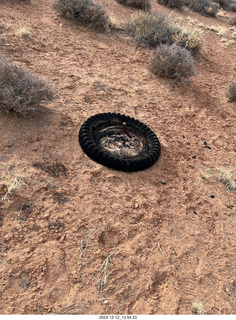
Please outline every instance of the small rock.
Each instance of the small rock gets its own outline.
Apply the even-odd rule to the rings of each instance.
[[[8,189],[7,185],[3,184],[1,184],[0,187],[0,195],[3,196],[7,193]]]

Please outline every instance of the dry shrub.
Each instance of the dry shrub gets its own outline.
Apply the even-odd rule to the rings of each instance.
[[[234,16],[233,16],[229,19],[229,23],[232,25],[236,25],[236,15]]]
[[[6,61],[4,58],[0,57],[0,109],[4,110],[9,111],[13,110],[18,113],[24,115],[32,111],[35,111],[42,101],[49,101],[53,99],[53,93],[50,86],[42,79],[34,76],[30,73],[15,65]]]
[[[203,33],[201,30],[197,29],[192,29],[191,31],[183,28],[184,29],[177,30],[177,31],[172,37],[173,42],[176,44],[189,50],[194,54],[200,53],[199,52],[203,43]]]
[[[230,6],[231,2],[230,0],[217,0],[219,1],[215,1],[219,4],[220,7],[226,10],[230,10]]]
[[[60,15],[65,17],[76,21],[82,24],[97,30],[100,31],[108,31],[112,29],[113,25],[109,17],[106,12],[102,6],[98,5],[91,0],[55,0],[54,4],[54,8]]]
[[[27,4],[31,3],[31,0],[0,0],[0,3],[29,3]]]
[[[230,7],[231,11],[236,12],[236,3],[232,3]]]
[[[171,45],[162,45],[155,50],[152,57],[149,68],[151,72],[152,72],[158,76],[162,77],[166,77],[175,78],[181,80],[186,79],[194,75],[194,68],[192,56],[190,52],[186,49],[179,46],[175,44]]]
[[[154,47],[156,47],[161,44],[171,44],[175,43],[180,46],[184,47],[194,53],[199,52],[200,48],[202,44],[203,40],[202,32],[196,29],[188,30],[184,28],[180,28],[177,24],[172,17],[172,20],[168,18],[165,14],[156,12],[152,13],[139,12],[132,17],[130,22],[126,24],[125,28],[130,35],[138,42]]]
[[[229,86],[228,92],[227,97],[228,95],[228,100],[231,102],[236,101],[236,81],[232,82]]]
[[[147,11],[151,9],[151,4],[150,0],[117,0],[115,1],[123,5],[134,7],[142,10],[146,10]]]
[[[132,16],[131,21],[126,24],[125,28],[128,33],[139,43],[143,43],[150,46],[155,47],[161,44],[168,43],[172,43],[171,37],[176,31],[175,27],[171,26],[166,15],[162,13],[155,13],[157,12],[151,13],[140,12]]]
[[[218,7],[216,3],[214,3],[210,0],[187,0],[188,5],[191,10],[207,16],[216,17],[217,11],[218,11]]]
[[[193,314],[200,315],[202,315],[206,313],[205,306],[206,306],[204,302],[206,301],[202,301],[196,300],[192,303],[192,310]]]
[[[161,5],[176,9],[180,10],[182,9],[184,5],[184,1],[182,0],[157,0],[157,4],[158,3]]]

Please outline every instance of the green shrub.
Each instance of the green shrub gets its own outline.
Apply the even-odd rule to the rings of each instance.
[[[214,3],[210,0],[186,0],[188,1],[188,5],[191,10],[199,13],[203,15],[214,17],[216,16],[218,9],[218,7],[216,3]]]
[[[120,4],[133,7],[143,10],[150,10],[151,8],[151,4],[150,0],[116,0],[116,2],[120,3]]]
[[[150,13],[140,12],[132,16],[130,23],[129,21],[125,27],[126,31],[139,43],[143,43],[150,46],[155,47],[161,44],[168,43],[172,43],[172,35],[176,33],[176,28],[170,25],[168,19],[166,15],[161,13]]]
[[[157,0],[157,3],[161,4],[159,5],[168,6],[166,7],[174,8],[180,10],[183,8],[184,4],[184,0]]]
[[[194,68],[192,56],[188,50],[175,44],[171,45],[164,44],[166,45],[160,45],[160,47],[157,47],[152,56],[149,68],[149,70],[159,77],[164,77],[175,78],[179,80],[186,79],[194,75]]]
[[[65,17],[76,21],[82,24],[97,30],[102,31],[109,31],[113,26],[111,21],[105,10],[104,10],[102,6],[98,5],[91,0],[55,0],[54,4],[54,8],[60,15]]]
[[[229,87],[227,97],[228,95],[228,100],[231,102],[236,101],[236,81],[235,81],[231,83]]]
[[[0,109],[7,111],[14,111],[24,115],[32,111],[35,111],[42,101],[49,101],[53,99],[53,94],[49,85],[43,80],[34,76],[30,73],[17,66],[7,62],[4,58],[0,57]]]
[[[229,19],[229,23],[232,25],[236,25],[236,15],[234,16],[233,16]]]

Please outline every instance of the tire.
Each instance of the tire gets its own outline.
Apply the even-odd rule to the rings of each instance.
[[[102,113],[93,116],[86,120],[81,127],[79,133],[79,142],[82,149],[91,159],[99,163],[112,169],[129,172],[144,170],[152,166],[159,158],[161,151],[160,143],[154,132],[151,129],[141,122],[123,114],[115,113]],[[116,146],[122,144],[122,145],[118,150],[112,151],[105,147],[107,145]],[[132,152],[133,148],[136,153]],[[124,150],[123,153],[119,150]],[[127,142],[130,145],[126,145]]]

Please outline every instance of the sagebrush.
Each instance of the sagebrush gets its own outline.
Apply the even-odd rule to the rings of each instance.
[[[220,5],[218,6],[226,10],[230,10],[231,2],[230,0],[218,0],[214,2],[216,2]]]
[[[216,17],[217,11],[218,11],[218,7],[216,3],[215,3],[210,0],[187,0],[186,4],[188,5],[191,10],[207,16]]]
[[[62,16],[66,17],[66,18],[74,20],[82,24],[97,30],[100,31],[109,31],[114,27],[108,15],[103,7],[95,3],[91,0],[55,0],[53,6],[56,11]]]
[[[236,15],[234,16],[233,16],[229,19],[229,23],[232,25],[236,25]]]
[[[230,7],[230,10],[234,12],[236,12],[236,3],[232,3]]]
[[[150,46],[155,47],[161,44],[168,43],[172,43],[172,36],[176,31],[175,27],[171,26],[167,17],[165,14],[156,12],[152,13],[140,12],[132,16],[131,20],[127,23],[125,27],[127,31],[137,42],[146,44]]]
[[[27,4],[31,3],[31,0],[0,0],[0,3],[7,3],[5,2],[14,3],[22,3],[20,2],[25,3],[29,3]]]
[[[8,63],[4,57],[0,57],[0,108],[6,111],[10,111],[12,110],[20,114],[25,115],[32,111],[35,111],[42,102],[49,101],[53,100],[53,92],[50,85],[46,83],[43,79],[36,77],[29,72],[9,62]]]
[[[163,13],[159,13],[155,12],[151,13],[144,12],[140,12],[134,15],[133,15],[131,19],[125,26],[126,31],[139,43],[143,43],[154,48],[162,44],[171,44],[175,43],[195,53],[200,51],[201,46],[203,41],[202,32],[196,29],[190,30],[183,28],[179,27],[173,17],[169,18],[168,16]]]
[[[116,0],[116,2],[120,3],[120,4],[133,7],[143,10],[150,10],[151,8],[151,4],[150,0]]]
[[[183,8],[184,4],[184,0],[157,0],[157,3],[161,5],[176,9],[181,10]]]
[[[194,75],[194,66],[192,56],[190,52],[186,49],[179,46],[175,44],[170,45],[164,44],[157,47],[153,54],[149,67],[149,70],[159,77],[175,78],[179,80],[183,80],[188,78]]]

